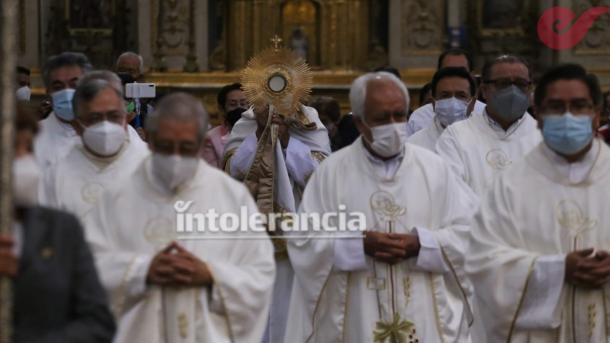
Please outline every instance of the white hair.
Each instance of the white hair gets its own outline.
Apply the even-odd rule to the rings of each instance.
[[[139,62],[139,70],[140,74],[143,74],[144,72],[144,64],[142,56],[136,53],[132,52],[125,52],[120,55],[119,56],[116,61],[116,65],[118,66],[119,61],[123,58],[127,58],[134,57],[138,58]]]
[[[354,80],[350,88],[349,97],[351,109],[354,116],[362,118],[364,117],[364,111],[367,88],[369,82],[373,80],[388,80],[395,84],[403,93],[405,100],[405,109],[408,110],[410,101],[409,93],[404,83],[396,76],[387,72],[381,71],[379,72],[371,72],[360,76]]]

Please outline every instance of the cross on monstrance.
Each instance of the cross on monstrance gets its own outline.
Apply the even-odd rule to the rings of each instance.
[[[271,40],[273,47],[276,51],[279,50],[281,42],[283,41],[276,33]]]

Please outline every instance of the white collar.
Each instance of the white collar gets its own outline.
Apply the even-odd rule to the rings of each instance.
[[[362,138],[362,147],[365,152],[366,156],[369,161],[373,166],[378,176],[380,176],[384,181],[388,181],[393,179],[400,166],[403,159],[405,155],[405,145],[403,145],[403,149],[401,151],[398,155],[387,160],[381,159],[375,156],[367,149],[365,145],[364,138]]]
[[[580,160],[570,163],[563,157],[548,147],[546,143],[542,143],[542,152],[557,168],[560,174],[572,184],[577,184],[581,183],[587,179],[597,159],[601,146],[598,140],[594,139],[589,150]]]
[[[515,122],[505,131],[502,126],[489,116],[486,108],[483,113],[487,123],[492,130],[497,133],[500,138],[505,138],[513,134],[520,126],[524,121],[528,114],[526,111],[522,117]]]

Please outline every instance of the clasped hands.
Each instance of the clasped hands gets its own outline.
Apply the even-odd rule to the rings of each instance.
[[[590,288],[599,288],[605,285],[610,279],[610,254],[606,251],[597,251],[592,248],[572,252],[567,255],[565,262],[565,281],[577,287]]]
[[[190,287],[198,287],[213,285],[213,278],[207,264],[175,242],[172,242],[165,248],[154,256],[149,268],[147,276],[147,283],[163,286]]]
[[[395,264],[409,258],[418,256],[420,248],[419,239],[417,235],[408,234],[390,233],[371,231],[366,231],[363,240],[365,254],[381,262],[384,262],[390,264]]]
[[[286,149],[288,145],[290,136],[289,135],[288,125],[287,125],[285,116],[274,111],[272,114],[271,124],[276,124],[278,127],[278,139],[283,149]],[[257,128],[256,135],[259,140],[266,127],[269,114],[269,106],[267,106],[259,111],[255,106],[254,111],[257,124]]]

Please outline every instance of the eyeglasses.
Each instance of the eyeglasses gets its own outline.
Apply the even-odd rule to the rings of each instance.
[[[111,111],[107,112],[91,112],[79,117],[79,121],[85,126],[90,126],[94,125],[103,121],[107,121],[118,124],[123,124],[126,119],[126,113],[122,111]]]
[[[588,114],[592,112],[594,108],[594,104],[590,101],[585,99],[577,99],[566,102],[559,100],[550,100],[545,103],[541,106],[541,112],[549,114],[551,113],[556,114],[562,114],[567,112],[571,112],[574,114]]]
[[[532,82],[526,79],[520,78],[513,79],[507,78],[500,78],[493,80],[485,80],[484,83],[487,84],[492,84],[498,89],[504,89],[514,85],[520,89],[524,91],[528,91],[532,84]]]
[[[198,154],[200,149],[200,145],[199,142],[185,141],[177,141],[163,140],[157,139],[154,137],[150,139],[155,151],[163,154],[170,155],[176,153],[183,156],[194,156]]]

